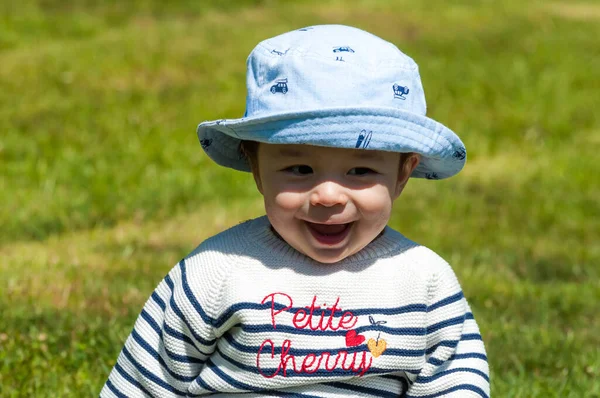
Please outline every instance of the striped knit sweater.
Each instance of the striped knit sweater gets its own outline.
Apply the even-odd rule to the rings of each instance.
[[[101,397],[194,397],[214,394],[222,396],[244,393],[252,397],[272,396],[291,397],[489,397],[488,363],[479,330],[455,276],[449,265],[432,251],[409,240],[389,227],[374,241],[358,253],[335,264],[320,264],[296,251],[272,232],[266,216],[236,226],[207,240],[171,270],[146,303],[101,393]]]

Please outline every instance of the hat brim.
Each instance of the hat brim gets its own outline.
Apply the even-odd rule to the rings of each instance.
[[[220,165],[242,171],[251,171],[245,156],[240,151],[240,141],[247,140],[276,144],[303,144],[339,148],[363,148],[367,150],[377,150],[397,152],[415,152],[421,154],[422,160],[410,177],[440,179],[451,177],[463,169],[466,159],[466,150],[460,138],[452,131],[440,123],[430,118],[394,108],[357,107],[359,108],[334,108],[234,119],[223,119],[200,123],[197,129],[198,138],[208,156]]]

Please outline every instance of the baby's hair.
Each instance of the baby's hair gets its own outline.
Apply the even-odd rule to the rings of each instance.
[[[258,165],[258,156],[257,158],[259,142],[255,141],[246,140],[242,140],[240,144],[240,148],[241,152],[250,165],[252,169],[256,168]]]

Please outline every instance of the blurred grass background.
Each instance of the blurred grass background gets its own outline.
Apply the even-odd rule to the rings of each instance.
[[[189,1],[0,0],[0,397],[68,397],[97,395],[147,297],[172,266],[206,237],[262,212],[260,198],[249,175],[217,167],[202,152],[194,132],[198,122],[244,114],[245,57],[259,41],[283,32],[314,24],[339,23],[358,26],[395,43],[419,63],[428,102],[428,114],[459,133],[470,153],[465,171],[446,182],[412,181],[397,203],[391,225],[413,239],[434,249],[453,264],[479,323],[489,355],[494,397],[600,397],[600,222],[600,44],[600,2],[513,0],[485,1],[399,0],[339,1]]]

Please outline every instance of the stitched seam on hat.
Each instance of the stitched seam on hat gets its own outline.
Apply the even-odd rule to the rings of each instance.
[[[440,150],[436,148],[437,145],[432,146],[421,141],[408,137],[402,137],[404,138],[408,141],[423,145],[424,146],[429,149],[434,150]],[[448,157],[446,156],[437,156],[427,155],[428,158],[435,159],[443,159]],[[333,135],[337,133],[335,133],[321,133],[324,135]],[[306,133],[302,134],[298,134],[301,136],[305,136],[311,134],[309,133]],[[267,131],[271,131],[269,130],[264,130]],[[442,146],[441,144],[438,145]],[[436,142],[435,139],[434,142]]]
[[[241,140],[242,138],[238,135],[237,131],[232,127],[234,126],[230,126],[224,125],[223,124],[219,126],[225,129],[226,129],[235,135],[235,139],[236,138]]]
[[[415,71],[417,68],[406,63],[398,64],[398,60],[393,58],[387,58],[381,60],[374,64],[358,63],[347,61],[345,65],[361,68],[369,67],[368,70],[382,67],[391,68],[396,68],[397,70],[408,71]],[[305,59],[315,59],[327,61],[336,61],[326,55],[308,49],[292,48],[291,47],[285,50],[295,54],[296,54]],[[280,55],[274,54],[270,51],[275,48],[270,48],[260,42],[256,48],[260,47],[262,55],[275,59],[283,57]]]
[[[447,144],[454,149],[455,145],[446,137],[437,132],[437,129],[433,130],[427,127],[423,126],[421,127],[428,129],[439,135],[435,138],[443,138]],[[414,133],[419,133],[420,131],[414,128],[415,125],[420,126],[413,122],[407,121],[410,125],[401,127]],[[422,142],[410,137],[402,137],[408,139],[414,142],[420,143],[427,146],[431,149],[435,149],[435,146],[430,146]],[[282,127],[276,128],[269,128],[261,127],[260,130],[263,131],[275,131],[282,130]],[[311,120],[318,120],[327,118],[331,118],[326,116],[324,117],[316,117],[303,119],[303,122],[307,122]],[[248,131],[257,130],[256,128],[252,128],[249,126],[251,128],[246,127],[242,127],[237,130],[241,132],[244,131]],[[383,122],[375,121],[376,122],[370,121],[366,123],[372,124],[389,125],[389,123],[382,121]],[[340,134],[336,132],[333,133],[323,132],[322,135],[330,135]],[[343,122],[339,124],[353,124],[357,122],[353,121],[351,122]],[[387,119],[396,119],[391,117],[390,117],[380,116]],[[311,133],[299,133],[302,135],[308,135]],[[236,132],[236,137],[240,138],[238,134]],[[280,121],[275,121],[271,123],[276,123]],[[440,142],[436,139],[435,142]],[[439,144],[443,146],[442,142]],[[305,126],[307,128],[311,126]]]
[[[409,141],[423,145],[430,149],[435,150],[437,145],[430,145],[424,142],[408,136],[401,137]],[[324,132],[320,135],[327,136],[331,136],[341,134],[337,132]],[[270,129],[262,128],[261,127],[260,131],[274,131],[283,130],[280,128]],[[453,148],[455,147],[447,138],[442,136],[443,139]],[[432,138],[431,141],[443,147],[444,145],[435,139]],[[311,135],[311,133],[295,133],[299,136],[306,136]],[[404,128],[407,130],[417,134],[420,132],[410,128]],[[387,125],[387,123],[378,123],[376,124]],[[440,159],[445,156],[439,156]],[[434,158],[434,156],[428,156]],[[438,138],[440,137],[438,134]]]
[[[264,56],[268,56],[272,58],[280,58],[283,56],[276,54],[272,53],[272,50],[276,48],[272,47],[269,48],[266,44],[260,43],[256,46],[256,49],[251,53],[255,53],[257,49],[260,49],[262,53]],[[285,50],[288,51],[293,51],[296,49],[289,48]],[[249,58],[251,57],[250,55]]]

